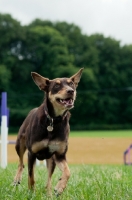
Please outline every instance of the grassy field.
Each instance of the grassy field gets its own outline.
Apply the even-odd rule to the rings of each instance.
[[[102,131],[71,131],[70,136],[71,137],[101,137],[99,138],[104,137],[108,138],[107,137],[109,138],[112,137],[113,139],[113,137],[117,138],[122,137],[120,138],[124,137],[128,137],[126,138],[131,137],[132,139],[132,130],[107,130],[109,131],[105,130],[100,130]]]
[[[70,133],[70,137],[131,137],[132,139],[132,130],[107,130],[93,131],[89,130],[87,131],[71,131]],[[15,132],[11,133],[9,134],[11,135],[17,135],[17,133],[13,133]]]
[[[71,132],[69,142],[69,148],[67,157],[70,164],[71,176],[66,189],[63,194],[59,197],[57,199],[62,200],[132,200],[132,166],[123,166],[123,152],[132,142],[132,131],[126,130],[128,131],[81,131]],[[53,197],[47,197],[46,191],[44,187],[46,183],[47,177],[46,168],[42,165],[35,168],[35,172],[36,188],[35,192],[28,191],[27,180],[27,166],[25,167],[22,181],[20,186],[14,187],[13,182],[14,176],[16,172],[18,158],[14,149],[14,145],[8,145],[8,162],[16,164],[9,164],[7,168],[4,170],[0,168],[0,200],[48,200],[52,200],[56,199],[53,191]],[[60,177],[60,171],[56,168],[53,178],[53,190],[57,182]],[[8,139],[11,140],[15,140],[16,136],[11,134]],[[71,163],[75,163],[74,165]]]
[[[48,197],[44,188],[46,181],[47,176],[45,167],[41,166],[35,168],[35,172],[36,188],[35,192],[28,191],[27,180],[27,167],[25,167],[22,180],[21,185],[17,186],[13,186],[13,179],[16,171],[17,165],[11,164],[4,170],[0,168],[0,199],[3,200],[48,200],[52,200],[56,199],[63,200],[132,200],[132,166],[123,166],[101,165],[70,165],[71,177],[68,183],[67,187],[64,192],[60,197],[56,198],[53,191],[52,197]],[[53,190],[60,176],[60,173],[58,169],[56,169],[52,179]]]

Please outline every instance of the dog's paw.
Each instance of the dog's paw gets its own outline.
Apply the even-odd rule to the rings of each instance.
[[[60,194],[61,193],[58,193],[57,189],[54,189],[54,193],[57,198]]]
[[[16,186],[20,185],[20,180],[16,181],[18,180],[14,180],[13,185]]]
[[[57,188],[57,186],[54,190],[55,195],[58,197],[60,194],[61,196],[61,192],[62,193],[64,189],[61,187]]]

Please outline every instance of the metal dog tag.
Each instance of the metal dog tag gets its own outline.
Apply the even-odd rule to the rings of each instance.
[[[47,129],[49,132],[53,131],[53,126],[48,126]]]

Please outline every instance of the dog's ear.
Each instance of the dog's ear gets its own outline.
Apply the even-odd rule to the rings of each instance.
[[[77,87],[81,77],[82,73],[82,72],[84,68],[81,68],[78,72],[71,77],[70,78],[74,83],[76,87]]]
[[[48,85],[49,87],[50,80],[47,78],[46,78],[35,72],[31,72],[31,75],[35,83],[39,88],[40,90],[47,91]]]

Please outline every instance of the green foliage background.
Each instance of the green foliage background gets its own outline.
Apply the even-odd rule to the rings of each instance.
[[[38,106],[43,100],[44,95],[34,84],[30,75],[31,71],[35,71],[40,74],[51,79],[57,77],[69,77],[78,71],[81,67],[85,67],[81,81],[78,88],[78,93],[75,108],[70,112],[72,113],[71,124],[72,129],[118,129],[131,128],[132,114],[132,45],[121,45],[121,43],[110,37],[106,37],[101,34],[86,35],[82,33],[80,28],[74,24],[69,24],[65,22],[54,22],[37,19],[27,26],[23,26],[16,20],[7,14],[0,14],[0,92],[7,91],[8,95],[8,106],[10,109],[10,127],[19,127],[30,109]]]

